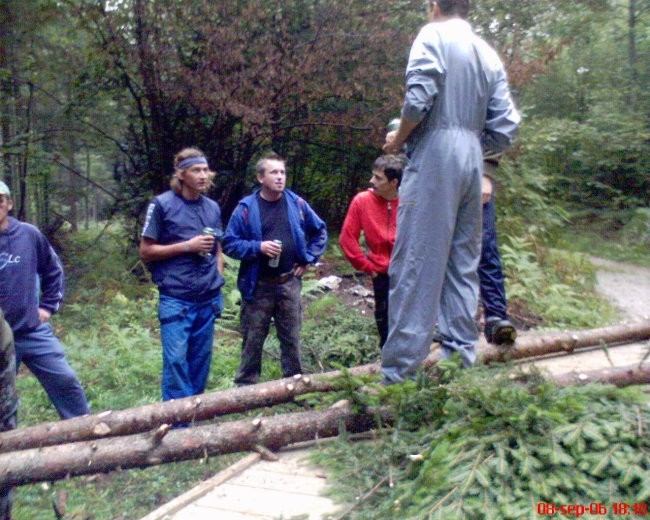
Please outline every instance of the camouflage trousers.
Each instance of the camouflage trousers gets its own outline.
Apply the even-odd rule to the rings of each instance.
[[[301,280],[291,274],[285,281],[259,279],[251,301],[242,303],[241,316],[241,327],[243,338],[241,363],[235,378],[235,384],[240,385],[254,384],[259,381],[262,365],[262,351],[264,342],[269,332],[271,322],[273,318],[281,351],[281,365],[283,376],[288,377],[302,372],[300,356],[300,334],[302,322],[301,287]]]
[[[11,430],[16,428],[17,424],[17,412],[18,400],[15,388],[15,357],[13,335],[0,309],[0,432]],[[0,488],[0,520],[11,520],[12,492],[10,487]]]
[[[12,487],[0,487],[0,520],[11,520],[11,513],[13,498]],[[8,417],[4,418],[4,420],[0,420],[0,432],[15,429],[17,425],[17,414],[15,411]]]

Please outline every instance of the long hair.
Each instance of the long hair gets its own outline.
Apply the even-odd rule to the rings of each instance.
[[[182,190],[182,181],[179,174],[185,170],[179,168],[179,164],[185,159],[193,157],[205,157],[205,154],[200,149],[193,147],[189,147],[183,149],[176,154],[173,159],[174,169],[175,170],[170,180],[170,186],[173,191],[178,194],[181,194]],[[210,170],[208,176],[208,188],[212,187],[214,178],[216,174]]]

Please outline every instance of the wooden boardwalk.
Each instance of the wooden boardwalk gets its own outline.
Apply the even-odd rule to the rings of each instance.
[[[326,520],[336,518],[339,507],[323,494],[327,484],[327,473],[307,461],[310,444],[284,449],[277,453],[278,461],[265,461],[257,454],[249,455],[237,463],[143,518],[141,520],[288,520]]]

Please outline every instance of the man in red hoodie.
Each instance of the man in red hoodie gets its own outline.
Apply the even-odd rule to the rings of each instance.
[[[375,302],[375,318],[381,346],[385,343],[388,332],[388,296],[390,286],[388,272],[390,258],[395,241],[398,203],[398,189],[402,179],[403,161],[395,155],[383,155],[375,161],[372,168],[371,188],[356,195],[350,205],[340,235],[339,243],[345,255],[355,269],[365,272],[372,277]],[[367,251],[363,251],[360,244],[360,232],[364,234]]]

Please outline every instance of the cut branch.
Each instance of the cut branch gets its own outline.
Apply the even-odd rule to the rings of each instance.
[[[295,401],[295,397],[314,392],[327,392],[333,390],[333,379],[341,375],[341,371],[333,371],[324,374],[294,377],[243,387],[118,411],[112,411],[60,421],[41,424],[0,433],[0,453],[23,449],[43,447],[63,443],[139,433],[152,430],[163,424],[170,424],[209,420],[219,416]],[[551,354],[564,353],[604,344],[613,345],[650,338],[650,321],[629,325],[622,325],[583,331],[571,331],[558,333],[530,334],[523,336],[510,348],[496,347],[483,343],[479,345],[480,358],[484,364],[514,359],[522,359]],[[378,374],[380,370],[379,363],[352,367],[349,371],[353,376]],[[424,361],[425,368],[436,364],[439,358],[439,350],[434,350]]]

